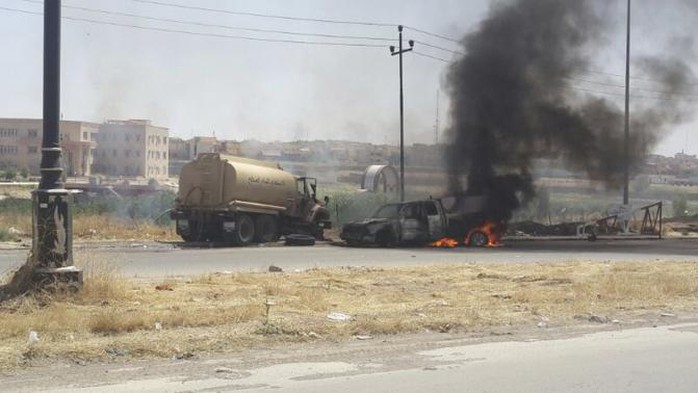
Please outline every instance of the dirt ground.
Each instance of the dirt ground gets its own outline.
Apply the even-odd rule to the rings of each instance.
[[[243,273],[223,273],[157,281],[125,279],[103,265],[84,266],[86,277],[84,289],[77,295],[39,295],[4,304],[0,309],[0,373],[19,372],[52,363],[77,364],[117,363],[159,359],[184,359],[214,356],[259,348],[296,344],[313,345],[437,333],[461,335],[496,335],[510,332],[592,324],[609,328],[655,321],[695,313],[698,308],[698,266],[693,263],[665,262],[659,264],[635,263],[590,263],[471,265],[398,268],[330,268],[293,272]]]

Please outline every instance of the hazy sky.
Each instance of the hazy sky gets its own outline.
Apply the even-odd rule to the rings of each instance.
[[[299,36],[235,30],[231,27],[397,39],[396,26],[361,26],[256,17],[174,7],[135,0],[65,0],[63,16],[98,21],[63,21],[62,66],[62,110],[65,119],[101,122],[106,119],[144,118],[170,128],[172,136],[214,135],[224,139],[292,140],[297,139],[341,139],[394,144],[398,142],[398,60],[388,54],[389,41]],[[250,13],[348,21],[373,22],[403,25],[457,39],[476,28],[491,4],[486,0],[274,0],[153,0],[162,3]],[[0,0],[0,46],[4,50],[0,65],[0,117],[41,117],[42,69],[42,16],[13,11],[43,12],[42,0]],[[405,85],[406,143],[431,143],[434,139],[437,93],[449,63],[418,55],[431,55],[447,61],[456,55],[424,44],[460,51],[459,44],[406,28],[404,38],[417,40],[415,51],[404,56]],[[661,3],[654,0],[634,0],[633,43],[634,54],[661,54],[676,48],[684,52],[697,32],[698,8],[693,0],[675,0]],[[619,75],[624,73],[624,1],[606,9],[617,28],[609,33],[607,45],[598,52],[593,70]],[[659,143],[655,152],[668,155],[684,149],[690,154],[698,154],[698,121],[676,129]],[[265,42],[163,31],[172,30],[209,34],[274,39],[376,45],[380,47],[346,47]],[[585,77],[598,83],[579,87],[621,95],[624,90],[607,85],[624,83],[622,77],[596,72]],[[125,13],[201,24],[195,25],[135,18],[114,13]],[[441,129],[447,127],[447,97],[441,94]],[[653,83],[645,77],[632,82],[650,91]],[[69,7],[81,7],[109,12],[92,12]],[[697,69],[695,56],[685,59]],[[698,103],[698,83],[695,96],[685,97]],[[622,96],[607,95],[622,104]],[[113,26],[124,23],[135,27]],[[136,27],[162,29],[156,31]],[[201,25],[221,25],[227,28]]]

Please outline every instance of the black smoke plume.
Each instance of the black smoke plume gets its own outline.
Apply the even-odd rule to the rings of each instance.
[[[590,179],[604,181],[609,188],[622,187],[624,168],[624,115],[622,97],[603,98],[578,87],[580,80],[589,79],[590,60],[608,38],[604,34],[610,26],[604,15],[609,2],[588,0],[514,0],[496,3],[478,29],[463,39],[464,55],[451,65],[446,80],[446,87],[451,99],[451,124],[447,157],[450,174],[449,193],[489,196],[488,218],[501,221],[509,220],[514,209],[534,195],[531,173],[534,160],[541,158],[559,159],[571,170],[586,172]],[[636,168],[667,126],[681,122],[685,112],[680,102],[661,100],[647,100],[647,105],[633,105],[629,158],[631,168]],[[644,58],[634,64],[632,69],[661,82],[654,90],[666,94],[679,94],[693,77],[688,67],[674,57]],[[616,89],[622,96],[624,90]]]

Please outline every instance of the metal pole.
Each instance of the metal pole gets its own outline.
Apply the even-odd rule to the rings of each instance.
[[[82,283],[82,272],[73,266],[72,249],[72,217],[71,212],[72,196],[64,187],[61,181],[63,170],[61,164],[60,129],[60,54],[61,32],[61,0],[44,0],[44,42],[42,151],[40,168],[41,178],[38,189],[33,192],[33,262],[35,267],[33,280],[35,285],[42,286],[54,284],[59,282],[73,285]]]
[[[404,202],[404,107],[403,84],[403,64],[402,57],[403,59],[402,35],[403,25],[398,26],[399,36],[399,72],[400,94],[400,190],[401,202]]]
[[[400,200],[404,202],[404,106],[403,83],[403,62],[402,57],[403,53],[411,51],[414,46],[414,41],[410,40],[408,41],[410,48],[403,49],[402,40],[403,25],[398,25],[399,39],[399,46],[396,52],[394,46],[390,46],[391,55],[398,55],[399,59],[400,106],[400,185]]]
[[[631,12],[631,0],[627,0],[627,27],[626,50],[626,62],[625,85],[625,113],[624,136],[624,179],[623,202],[624,206],[629,204],[629,177],[630,156],[629,147],[630,133],[629,129],[630,111],[629,103],[630,95],[630,82],[629,78],[630,72],[630,34]]]

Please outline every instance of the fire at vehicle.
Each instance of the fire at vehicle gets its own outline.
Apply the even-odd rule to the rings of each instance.
[[[487,220],[486,215],[487,198],[480,196],[460,196],[390,204],[380,207],[372,217],[344,224],[340,236],[348,245],[377,245],[385,247],[404,245],[421,245],[430,244],[436,247],[454,247],[461,245],[482,247],[496,245],[505,229],[504,223],[497,223]]]
[[[298,234],[311,235],[318,239],[323,239],[323,231],[331,226],[329,212],[323,203],[316,199],[316,178],[297,177],[279,168],[276,164],[216,153],[205,153],[183,167],[180,175],[178,195],[171,216],[176,222],[176,232],[186,241],[217,241],[235,245],[244,245],[276,241],[281,235]]]

